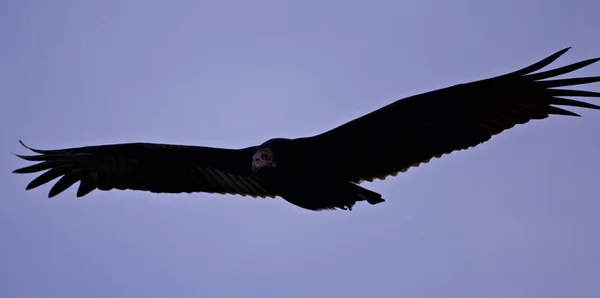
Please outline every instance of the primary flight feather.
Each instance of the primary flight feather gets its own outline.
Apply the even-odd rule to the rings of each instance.
[[[600,97],[600,92],[564,89],[564,87],[600,82],[600,76],[563,79],[553,79],[597,62],[600,58],[591,59],[554,69],[537,72],[565,53],[567,48],[521,70],[491,78],[453,86],[405,98],[316,136],[292,139],[274,138],[260,145],[237,149],[143,143],[105,145],[53,150],[38,150],[22,145],[37,154],[16,156],[35,164],[15,170],[14,173],[28,173],[45,172],[30,182],[26,189],[32,189],[58,178],[47,196],[53,197],[78,182],[77,196],[81,197],[96,189],[102,190],[121,189],[141,190],[159,193],[185,193],[200,192],[247,195],[254,197],[280,197],[297,206],[311,210],[339,209],[351,209],[357,201],[366,201],[372,204],[383,202],[382,195],[357,185],[361,182],[385,178],[454,151],[473,147],[514,126],[553,115],[580,116],[557,106],[565,106],[600,109],[597,105],[566,98],[571,97]]]

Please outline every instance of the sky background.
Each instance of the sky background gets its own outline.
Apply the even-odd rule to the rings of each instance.
[[[600,2],[587,0],[477,1],[473,0],[337,1],[320,0],[286,1],[151,1],[9,0],[0,2],[0,190],[0,296],[4,298],[49,297],[348,297],[600,297],[600,132],[600,112],[573,109],[584,117],[556,117],[517,127],[476,148],[451,154],[398,177],[366,185],[388,200],[375,206],[360,202],[351,212],[310,212],[278,199],[257,199],[209,194],[165,195],[129,191],[93,192],[83,199],[75,198],[75,187],[52,199],[48,199],[49,184],[28,192],[24,188],[36,175],[13,175],[10,171],[28,164],[10,154],[28,152],[16,142],[21,138],[30,146],[47,149],[139,141],[238,148],[261,143],[272,137],[302,137],[322,132],[406,96],[505,73],[524,67],[568,46],[574,46],[554,66],[600,56]],[[576,72],[578,76],[600,75],[600,64]],[[600,84],[583,89],[600,91]]]

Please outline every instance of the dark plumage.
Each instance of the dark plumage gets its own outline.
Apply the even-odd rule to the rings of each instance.
[[[293,139],[272,139],[260,145],[241,149],[233,149],[141,143],[94,146],[56,150],[38,150],[23,146],[38,154],[29,156],[16,155],[24,159],[38,163],[14,171],[14,173],[31,173],[46,171],[28,185],[27,190],[60,178],[49,191],[49,198],[57,195],[75,183],[80,182],[76,196],[81,197],[94,190],[127,189],[166,193],[201,192],[248,195],[255,197],[281,197],[293,204],[311,210],[336,209],[350,209],[358,201],[366,201],[372,204],[383,202],[381,195],[356,185],[364,180],[382,179],[446,154],[481,144],[500,132],[535,119],[543,119],[551,115],[580,116],[556,106],[567,106],[600,109],[597,105],[565,98],[570,97],[600,97],[600,93],[596,92],[555,88],[600,82],[600,76],[565,79],[552,79],[596,62],[599,58],[587,60],[551,70],[535,73],[566,52],[568,47],[524,69],[496,77],[437,90],[399,100],[371,113],[316,136]]]

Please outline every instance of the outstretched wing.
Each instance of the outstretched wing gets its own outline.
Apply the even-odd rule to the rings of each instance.
[[[81,197],[96,189],[102,190],[121,189],[140,190],[158,193],[183,193],[200,192],[248,195],[255,197],[275,197],[261,183],[251,170],[251,158],[255,151],[254,147],[242,149],[230,149],[145,143],[137,143],[93,146],[55,150],[37,150],[20,143],[38,155],[16,155],[20,158],[38,163],[13,171],[13,173],[33,173],[48,170],[30,182],[26,189],[32,189],[61,177],[50,190],[48,196],[52,197],[64,191],[75,183],[80,182],[76,196]]]
[[[559,89],[553,88],[600,82],[600,76],[565,79],[554,79],[554,77],[574,71],[600,60],[600,58],[587,60],[544,72],[534,73],[552,62],[566,52],[568,47],[526,68],[507,74],[487,79],[437,90],[399,100],[378,110],[319,135],[295,140],[297,147],[315,164],[319,164],[319,171],[331,173],[350,181],[359,182],[363,180],[383,179],[435,158],[459,150],[470,148],[487,141],[493,136],[518,124],[523,124],[534,119],[543,119],[553,114],[575,116],[579,115],[555,106],[569,106],[598,109],[599,106],[563,97],[600,97],[600,93],[587,91]]]

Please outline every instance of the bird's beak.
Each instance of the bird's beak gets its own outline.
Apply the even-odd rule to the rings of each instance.
[[[252,164],[252,170],[253,172],[257,172],[260,167],[257,163],[257,161],[253,161]]]
[[[257,172],[260,168],[267,167],[275,167],[275,163],[271,161],[266,161],[259,159],[256,160],[252,162],[252,168],[253,172]]]

